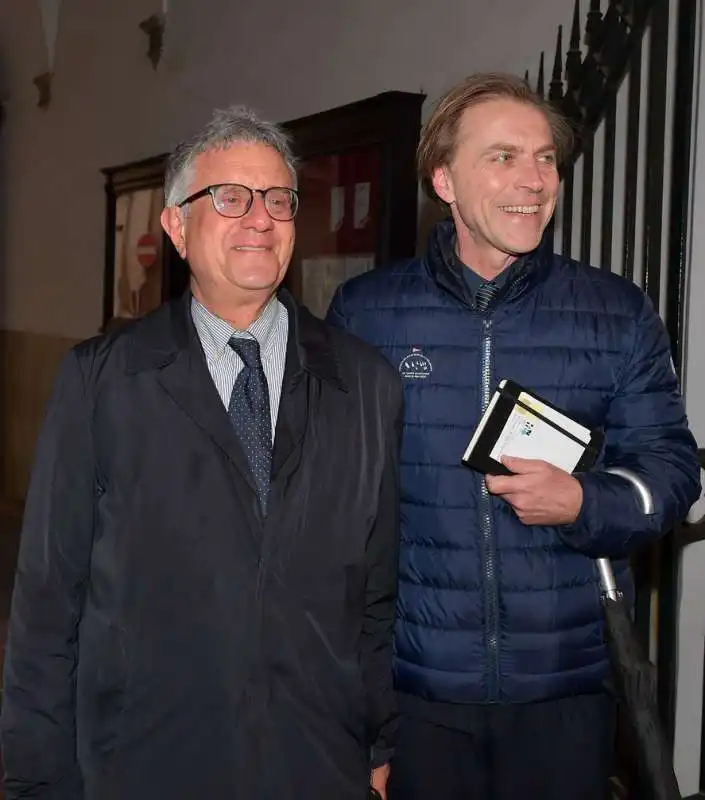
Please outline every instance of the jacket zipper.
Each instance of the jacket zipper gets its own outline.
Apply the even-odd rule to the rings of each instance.
[[[498,698],[499,674],[498,653],[498,593],[496,569],[496,551],[491,512],[491,500],[483,477],[481,475],[481,524],[484,554],[485,602],[486,622],[485,626],[486,646],[488,661],[488,699],[495,702]],[[491,333],[492,321],[486,315],[483,320],[483,330],[481,368],[481,414],[490,402],[490,392],[492,346]]]

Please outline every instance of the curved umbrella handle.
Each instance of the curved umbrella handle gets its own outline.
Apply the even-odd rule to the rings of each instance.
[[[650,490],[641,477],[627,469],[619,467],[608,467],[604,471],[618,476],[629,482],[635,489],[645,515],[653,514],[654,509],[653,497]],[[610,600],[619,600],[622,596],[617,586],[609,558],[603,557],[595,559],[600,577],[600,583],[602,591]]]

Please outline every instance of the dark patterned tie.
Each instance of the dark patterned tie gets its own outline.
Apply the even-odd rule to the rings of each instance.
[[[484,312],[487,308],[492,300],[496,295],[499,289],[493,282],[489,281],[482,284],[477,290],[475,296],[475,305],[478,311]]]
[[[242,360],[244,365],[235,382],[228,407],[228,414],[245,451],[251,472],[255,482],[262,510],[266,513],[267,497],[270,480],[272,449],[271,428],[271,415],[268,388],[260,356],[258,340],[233,337],[229,340],[229,344]]]

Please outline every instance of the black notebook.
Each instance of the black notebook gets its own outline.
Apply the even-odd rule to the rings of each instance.
[[[593,431],[572,419],[554,405],[510,380],[502,380],[493,395],[462,458],[464,464],[485,474],[511,474],[499,460],[505,455],[546,461],[568,472],[582,472],[588,470],[598,458],[605,437],[601,430]]]

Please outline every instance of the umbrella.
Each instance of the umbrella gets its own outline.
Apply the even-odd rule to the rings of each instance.
[[[630,611],[617,587],[613,571],[608,558],[598,558],[596,562],[600,577],[606,626],[616,688],[625,708],[634,736],[640,775],[651,791],[653,800],[682,800],[674,770],[671,750],[662,726],[657,705],[654,667],[645,656],[632,623]],[[634,474],[619,468],[609,468],[608,471],[625,479],[635,487],[645,514],[653,513],[653,502],[647,487]]]

